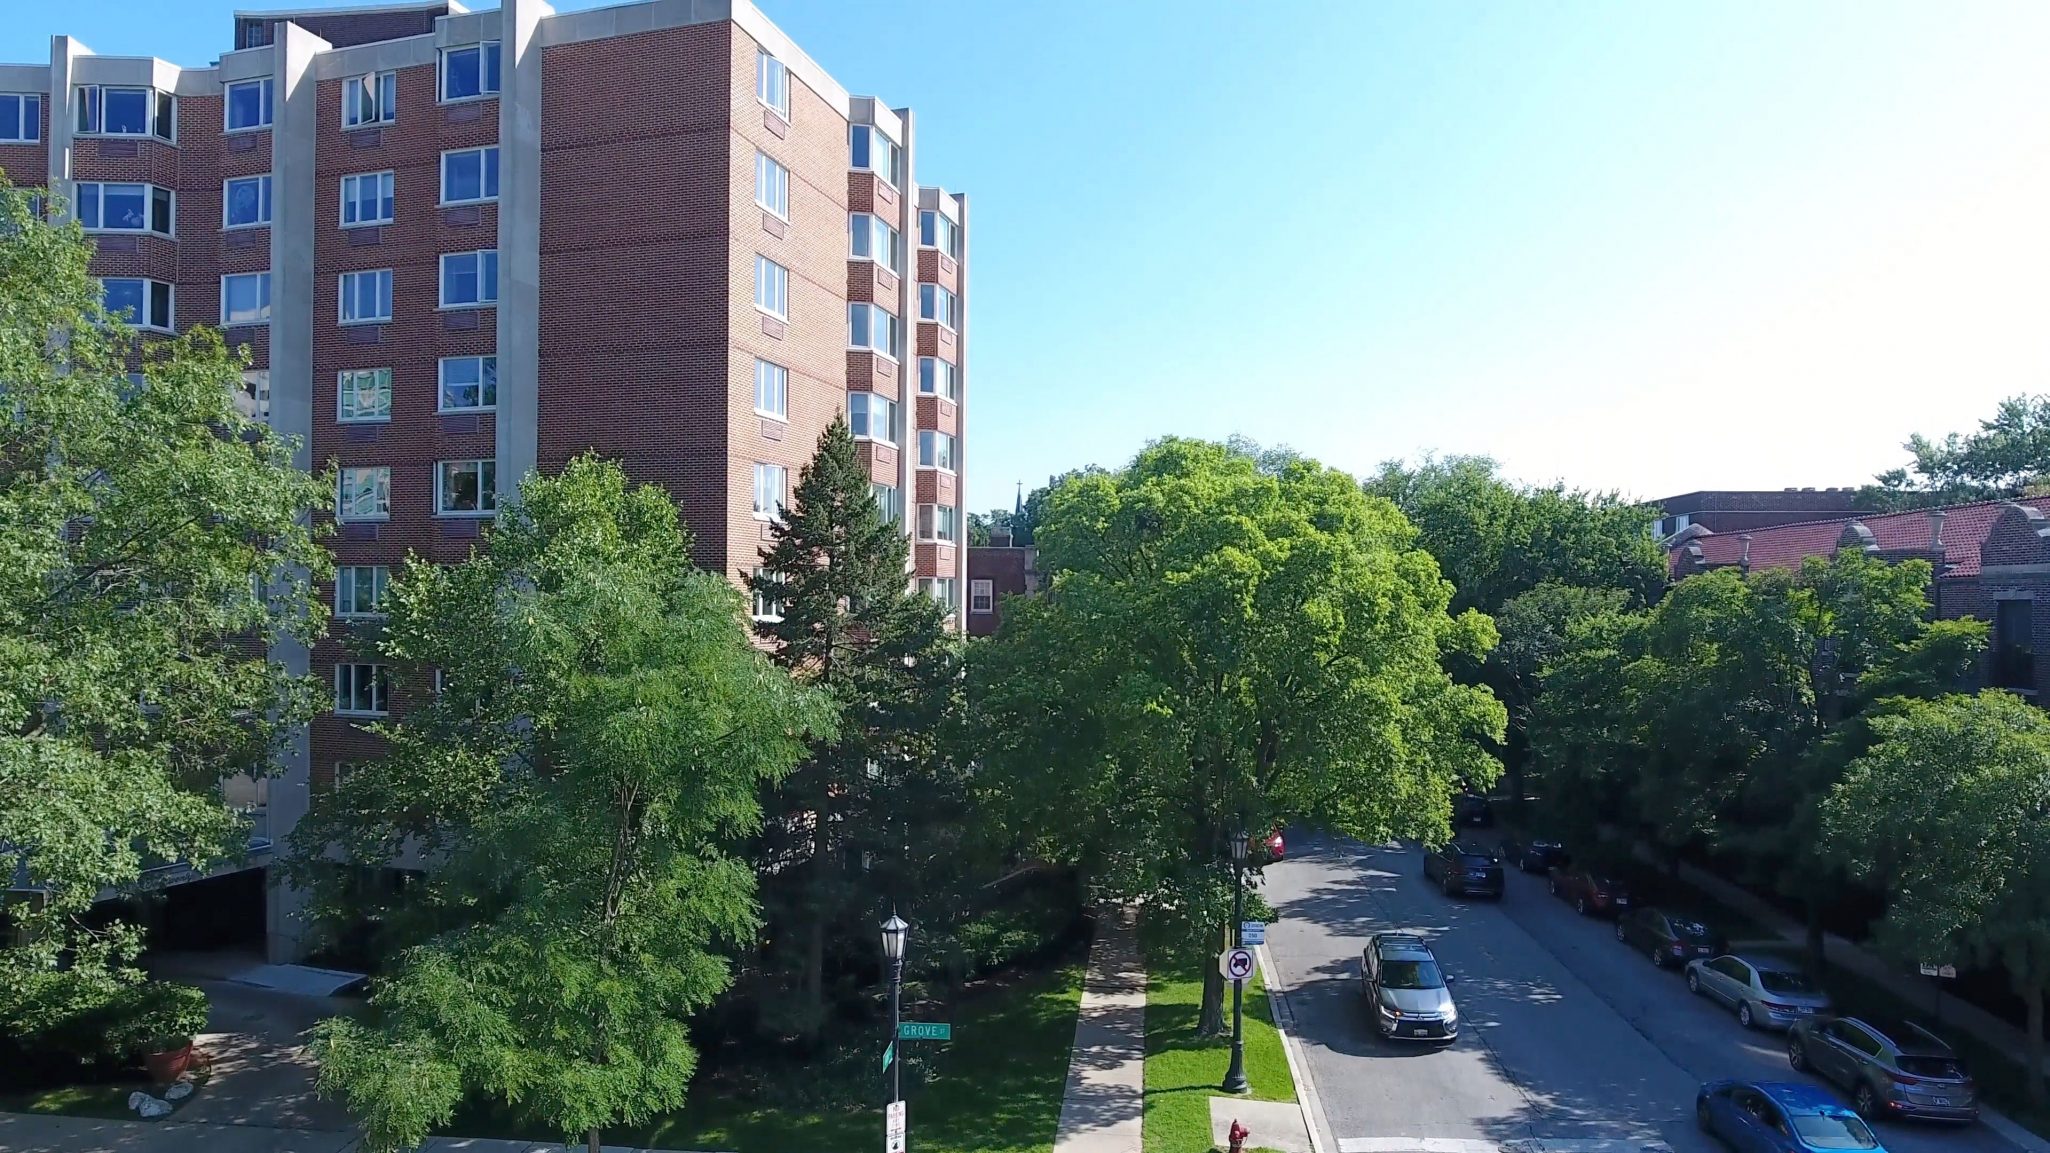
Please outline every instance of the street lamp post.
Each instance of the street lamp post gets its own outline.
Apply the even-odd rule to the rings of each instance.
[[[1230,1061],[1222,1086],[1223,1091],[1236,1094],[1248,1093],[1251,1089],[1244,1066],[1243,1005],[1243,980],[1233,980],[1233,1025]],[[1242,827],[1231,836],[1234,889],[1231,933],[1234,947],[1242,947],[1243,903],[1243,872],[1248,850],[1248,832]]]
[[[890,1080],[890,1104],[901,1100],[899,1069],[901,1062],[894,1053],[894,1046],[898,1043],[901,1030],[901,986],[908,933],[910,926],[893,912],[880,928],[884,956],[889,967],[890,999],[890,1027],[887,1053],[894,1058],[888,1061]]]

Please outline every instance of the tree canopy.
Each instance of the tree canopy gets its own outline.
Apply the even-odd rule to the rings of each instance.
[[[1912,458],[1908,465],[1881,473],[1859,493],[1862,504],[1890,511],[2005,498],[2032,493],[2050,482],[2050,395],[2014,396],[2000,402],[1993,416],[1980,422],[1978,429],[1966,434],[1950,433],[1939,441],[1914,433],[1902,447]]]

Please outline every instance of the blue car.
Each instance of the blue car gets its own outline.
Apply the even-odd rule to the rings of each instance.
[[[1729,1080],[1706,1082],[1697,1094],[1696,1115],[1703,1130],[1722,1141],[1735,1153],[1858,1153],[1885,1152],[1872,1130],[1854,1110],[1825,1089],[1809,1084]]]

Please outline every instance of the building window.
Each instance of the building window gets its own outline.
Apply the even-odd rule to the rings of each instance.
[[[501,82],[501,43],[494,41],[487,41],[474,46],[444,51],[441,57],[441,101],[455,101],[499,94]]]
[[[225,86],[225,131],[232,132],[270,127],[273,122],[273,81],[269,78],[230,83]]]
[[[758,253],[755,264],[755,303],[757,308],[775,317],[787,319],[788,295],[788,270]]]
[[[757,519],[779,519],[785,502],[787,471],[781,464],[755,463],[753,473],[754,491],[752,512]]]
[[[341,209],[340,223],[343,228],[390,223],[395,219],[395,176],[392,171],[342,176],[340,199]]]
[[[755,364],[755,409],[759,414],[779,419],[787,419],[788,387],[788,369],[764,360],[756,359]]]
[[[854,348],[866,348],[893,358],[901,355],[901,323],[898,317],[877,305],[856,302],[848,304],[849,326],[849,347]]]
[[[270,318],[270,272],[231,274],[222,277],[221,320],[223,328],[268,323]]]
[[[757,621],[776,622],[783,618],[787,602],[779,595],[766,593],[751,585],[751,618]],[[781,576],[770,573],[768,569],[757,567],[752,572],[754,578],[772,580],[779,584],[783,583]]]
[[[389,421],[392,391],[392,371],[388,368],[347,370],[338,374],[338,420],[342,422],[372,422]]]
[[[340,469],[337,519],[350,522],[384,520],[390,516],[390,468],[385,466]]]
[[[168,237],[174,230],[172,190],[139,183],[99,183],[81,182],[75,186],[74,210],[82,228],[88,231],[126,232],[154,232]]]
[[[976,614],[988,614],[993,612],[993,581],[986,579],[971,579],[970,584],[970,599],[969,612]]]
[[[333,765],[333,775],[330,790],[341,788],[347,778],[354,774],[359,766],[356,762],[336,761]]]
[[[955,596],[956,582],[954,578],[919,578],[918,583],[919,590],[949,608],[958,603]]]
[[[172,285],[164,282],[139,278],[101,278],[103,309],[111,316],[118,317],[134,327],[169,332],[173,331]]]
[[[267,370],[245,370],[242,374],[238,385],[231,394],[237,412],[247,419],[268,423],[270,401]]]
[[[855,392],[848,395],[849,422],[855,438],[894,442],[900,437],[898,406],[888,398],[869,392]]]
[[[149,88],[125,88],[94,86],[82,86],[77,89],[77,133],[125,136],[154,136],[169,141],[175,140],[175,100],[172,95]]]
[[[41,109],[42,100],[39,94],[0,93],[0,142],[36,142],[40,140]]]
[[[880,218],[867,213],[849,214],[850,256],[872,260],[900,274],[903,268],[901,235]]]
[[[389,679],[386,666],[372,663],[338,663],[335,667],[334,713],[345,715],[378,716],[386,715],[388,708]]]
[[[358,618],[382,615],[382,604],[389,577],[389,567],[382,565],[346,565],[338,567],[336,581],[335,615],[342,618]]]
[[[395,122],[397,78],[395,71],[349,77],[345,80],[343,91],[343,126],[347,128]]]
[[[919,361],[919,388],[921,393],[940,397],[952,401],[958,399],[958,370],[955,365],[935,357],[921,357]]]
[[[899,490],[893,486],[871,482],[871,494],[886,520],[894,524],[902,521],[902,504]]]
[[[918,507],[917,532],[919,539],[952,543],[957,540],[957,510],[951,506],[921,503]]]
[[[267,175],[230,179],[224,182],[223,197],[224,210],[223,224],[226,229],[265,226],[271,223],[271,199],[272,177]]]
[[[460,253],[443,254],[441,258],[440,306],[444,308],[478,307],[494,305],[498,298],[498,254],[495,249]]]
[[[901,151],[879,128],[869,125],[850,125],[850,164],[853,169],[873,171],[893,187],[901,185]]]
[[[496,356],[470,356],[441,359],[439,363],[438,411],[447,412],[492,410],[496,407]]]
[[[788,220],[788,191],[789,173],[782,165],[765,153],[758,151],[756,159],[756,183],[755,198],[757,204],[781,219]]]
[[[951,330],[959,330],[959,300],[955,294],[936,284],[925,283],[920,285],[920,315],[923,320],[935,321]]]
[[[495,458],[438,462],[436,476],[436,515],[462,516],[488,515],[496,511]]]
[[[955,465],[955,438],[949,434],[929,429],[920,429],[919,434],[919,467],[934,468],[951,471]]]
[[[479,148],[451,151],[442,153],[441,182],[441,204],[477,203],[496,200],[499,193],[499,150],[496,145]]]
[[[757,51],[757,94],[759,102],[777,112],[786,122],[791,119],[788,71],[784,64],[766,51]]]
[[[957,225],[942,213],[934,210],[923,210],[920,214],[920,246],[935,248],[957,260],[960,256],[960,233]]]
[[[393,272],[389,269],[343,272],[339,277],[339,323],[344,325],[389,322],[393,314],[392,290]]]
[[[2037,685],[2033,656],[2033,601],[2026,599],[2002,599],[1995,602],[1991,671],[1990,682],[1994,687],[2034,691]]]

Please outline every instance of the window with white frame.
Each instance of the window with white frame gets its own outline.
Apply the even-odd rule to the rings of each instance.
[[[951,400],[958,400],[958,370],[955,365],[936,357],[921,357],[919,361],[919,388],[921,393]]]
[[[72,209],[82,228],[88,231],[115,232],[152,232],[167,236],[174,232],[174,195],[172,190],[142,183],[110,183],[80,182],[76,186]]]
[[[896,315],[877,305],[861,302],[852,302],[848,305],[849,325],[849,346],[855,348],[867,348],[894,359],[900,356],[902,343],[901,322]]]
[[[757,94],[759,102],[775,111],[787,122],[791,119],[788,71],[783,63],[764,50],[758,50],[757,61]]]
[[[335,667],[334,712],[341,715],[382,716],[388,712],[389,678],[386,665],[371,663],[338,663]]]
[[[498,252],[494,249],[441,255],[440,306],[444,308],[481,307],[495,304],[498,298]]]
[[[250,420],[267,423],[270,413],[269,376],[268,370],[251,370],[243,370],[237,386],[232,391],[232,399],[238,413]]]
[[[17,93],[0,93],[0,142],[25,143],[40,141],[42,98],[40,94]]]
[[[480,411],[494,409],[496,402],[496,356],[466,356],[440,359],[439,365],[438,412]]]
[[[757,462],[753,470],[753,515],[759,519],[779,519],[785,502],[787,471],[782,465]]]
[[[395,122],[397,78],[395,71],[353,76],[344,81],[343,94],[343,124],[346,129]]]
[[[755,375],[755,409],[759,414],[780,419],[787,419],[788,390],[788,371],[785,367],[757,358],[754,363]]]
[[[459,516],[479,516],[494,513],[496,506],[495,477],[495,458],[438,462],[436,473],[436,515]]]
[[[390,468],[386,466],[363,467],[343,468],[339,471],[337,518],[349,522],[385,520],[390,515]]]
[[[440,87],[442,101],[457,101],[498,94],[501,86],[501,43],[496,41],[487,41],[476,45],[446,50],[441,54]]]
[[[788,319],[788,269],[758,253],[755,268],[755,303],[757,308],[775,317]]]
[[[787,603],[781,593],[772,593],[751,585],[751,618],[757,621],[776,622],[783,618]],[[765,568],[756,567],[751,574],[756,580],[780,585],[784,583],[780,574],[774,574]]]
[[[879,128],[869,125],[855,124],[850,126],[850,164],[853,169],[871,171],[881,176],[894,187],[901,185],[901,151]]]
[[[789,174],[787,169],[767,154],[758,150],[756,160],[756,183],[755,198],[757,204],[778,217],[787,221],[789,217]]]
[[[900,492],[896,487],[885,484],[872,482],[871,487],[871,494],[886,520],[892,523],[901,523],[903,509]]]
[[[441,203],[446,205],[495,201],[499,193],[499,148],[495,145],[484,147],[443,152],[441,164]]]
[[[993,612],[993,581],[988,579],[970,579],[969,612],[977,614],[988,614]]]
[[[955,440],[953,436],[936,430],[920,429],[919,434],[919,467],[941,469],[950,471],[954,468],[955,452]]]
[[[340,225],[345,228],[390,223],[395,219],[395,174],[390,171],[342,176],[340,188]]]
[[[922,319],[937,322],[951,330],[959,330],[959,301],[955,294],[936,284],[924,283],[920,285],[920,314]]]
[[[175,141],[175,99],[171,94],[144,87],[119,87],[88,85],[78,87],[76,131],[81,134],[120,136],[153,136],[168,141]]]
[[[169,332],[173,331],[173,286],[168,283],[145,278],[101,278],[102,307],[109,316],[118,317],[133,327]]]
[[[954,578],[919,578],[918,583],[919,590],[949,608],[958,603],[956,599],[956,582]]]
[[[389,322],[393,314],[393,271],[389,269],[343,272],[339,277],[339,323],[344,325]]]
[[[957,510],[949,505],[922,504],[918,506],[917,531],[919,539],[952,543],[957,540]]]
[[[392,370],[388,368],[369,368],[338,372],[338,421],[343,422],[381,422],[390,420],[392,390]]]
[[[890,399],[870,392],[855,392],[848,395],[849,428],[855,438],[895,442],[900,434],[898,405]]]
[[[223,226],[227,229],[267,226],[271,223],[271,199],[272,179],[269,174],[229,179],[223,182]]]
[[[957,259],[960,255],[960,235],[958,226],[941,212],[933,210],[923,210],[920,214],[920,246],[935,248]]]
[[[272,126],[274,82],[268,77],[229,83],[225,86],[225,130],[229,132],[252,130]]]
[[[879,217],[864,212],[849,215],[850,255],[856,258],[869,259],[899,273],[903,270],[903,252],[900,234]]]
[[[359,767],[358,762],[336,761],[333,765],[333,775],[329,790],[337,789],[341,787],[347,779],[355,773]]]
[[[389,577],[389,567],[382,565],[342,565],[336,569],[335,615],[341,618],[361,618],[382,615],[382,604]]]
[[[270,318],[270,272],[231,274],[222,277],[221,307],[221,322],[224,328],[268,323]]]

